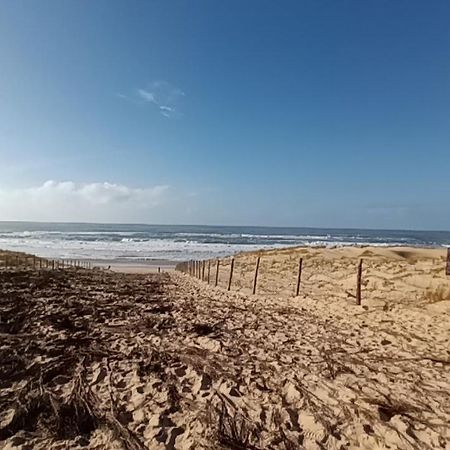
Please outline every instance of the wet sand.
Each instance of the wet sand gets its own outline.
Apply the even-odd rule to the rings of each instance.
[[[302,250],[263,253],[268,270],[261,272],[260,292],[255,296],[249,295],[246,275],[235,285],[241,292],[227,292],[177,272],[144,275],[95,270],[23,271],[0,271],[0,384],[0,448],[181,449],[450,449],[450,300],[446,294],[441,267],[442,254],[390,254],[364,249],[303,253],[310,269],[316,262],[316,271],[306,272],[302,295],[293,298],[290,284],[285,285],[286,275]],[[347,258],[360,256],[371,257],[371,276],[364,292],[366,303],[359,307],[345,291],[354,292],[354,260],[349,268]],[[241,255],[240,267],[253,266],[255,254]],[[324,279],[319,270],[322,264],[331,269]]]

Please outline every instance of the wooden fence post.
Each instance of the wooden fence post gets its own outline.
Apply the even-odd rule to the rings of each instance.
[[[218,258],[216,266],[215,283],[215,287],[217,287],[218,283],[219,269],[220,261]]]
[[[299,294],[300,285],[301,281],[302,268],[303,258],[300,258],[299,261],[298,269],[298,273],[296,289],[296,296],[300,295]]]
[[[210,284],[210,260],[208,260],[208,264],[207,277],[207,283]]]
[[[447,250],[447,260],[446,271],[446,275],[449,275],[450,277],[450,246]]]
[[[56,261],[52,260],[52,270],[56,269],[55,268],[55,262]]]
[[[362,259],[360,259],[358,267],[357,282],[357,286],[356,295],[357,305],[361,305],[361,288],[362,268]]]
[[[253,287],[252,294],[255,294],[256,292],[257,281],[258,273],[260,262],[260,256],[258,256],[255,269],[253,284]]]
[[[231,287],[233,271],[234,267],[234,258],[232,258],[231,263],[230,269],[230,273],[229,277],[228,286],[227,290],[230,291]]]
[[[202,281],[205,281],[205,276],[206,262],[207,261],[203,260],[202,265]]]

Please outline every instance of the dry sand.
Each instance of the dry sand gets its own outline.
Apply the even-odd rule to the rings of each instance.
[[[91,262],[92,266],[113,271],[114,272],[134,274],[146,274],[166,272],[170,272],[174,270],[176,264],[171,261],[163,260],[159,260],[144,262],[121,262],[116,260],[104,261],[92,260]]]
[[[235,285],[241,292],[228,292],[179,273],[144,275],[119,274],[102,271],[73,270],[46,272],[0,271],[0,448],[186,449],[450,449],[450,308],[449,281],[444,274],[445,251],[396,249],[291,250],[263,253],[258,295],[249,295],[255,254],[237,256]],[[361,255],[365,260],[363,306],[354,305],[355,263]],[[305,257],[301,297],[292,297],[298,256]],[[226,285],[226,266],[220,283]]]

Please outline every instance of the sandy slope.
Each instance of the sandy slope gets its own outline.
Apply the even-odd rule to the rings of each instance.
[[[374,255],[370,264],[396,285],[395,291],[373,276],[381,291],[365,286],[365,306],[355,306],[353,297],[339,291],[342,287],[354,290],[354,264],[349,270],[347,250],[322,254],[331,269],[323,280],[317,273],[306,275],[301,297],[292,298],[290,288],[273,295],[267,294],[283,284],[286,262],[291,258],[294,269],[299,250],[265,255],[274,271],[261,271],[261,294],[255,296],[213,288],[183,274],[133,275],[91,271],[23,272],[0,272],[0,386],[0,448],[257,449],[384,449],[450,448],[450,307],[442,292],[435,298],[417,293],[411,288],[418,283],[424,294],[430,288],[428,279],[423,281],[421,273],[438,285],[447,281],[437,270],[443,256],[432,253],[405,262],[405,254]],[[316,249],[306,259],[310,268],[323,264]],[[352,258],[367,250],[349,249]],[[249,267],[253,266],[254,255],[246,255]],[[396,291],[403,285],[409,297]]]
[[[256,257],[261,256],[257,293],[281,296],[292,296],[295,291],[299,257],[303,258],[301,293],[314,298],[339,298],[345,301],[355,295],[357,267],[361,257],[363,260],[363,303],[371,307],[384,307],[389,308],[400,304],[416,306],[423,303],[429,303],[442,300],[450,300],[450,277],[445,275],[445,267],[446,249],[425,249],[405,247],[387,248],[379,247],[344,248],[300,248],[236,255],[235,262],[232,289],[247,293],[251,293]],[[227,287],[230,262],[229,258],[220,262],[219,275],[219,286]],[[212,261],[210,279],[215,280],[215,265]]]

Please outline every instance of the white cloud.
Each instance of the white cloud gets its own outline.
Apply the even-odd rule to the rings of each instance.
[[[0,189],[0,220],[33,220],[56,221],[128,221],[135,221],[144,218],[150,220],[169,200],[170,187],[166,185],[138,188],[106,182],[86,183],[77,183],[70,181],[57,182],[50,180],[39,186],[19,189]]]
[[[162,115],[169,118],[181,116],[180,107],[181,98],[185,97],[185,93],[180,89],[165,81],[156,81],[149,84],[147,87],[138,89],[135,94],[136,98],[146,103],[154,105]]]
[[[153,93],[145,90],[146,89],[138,89],[138,91],[137,91],[139,96],[146,101],[152,102],[155,103],[155,98]]]

